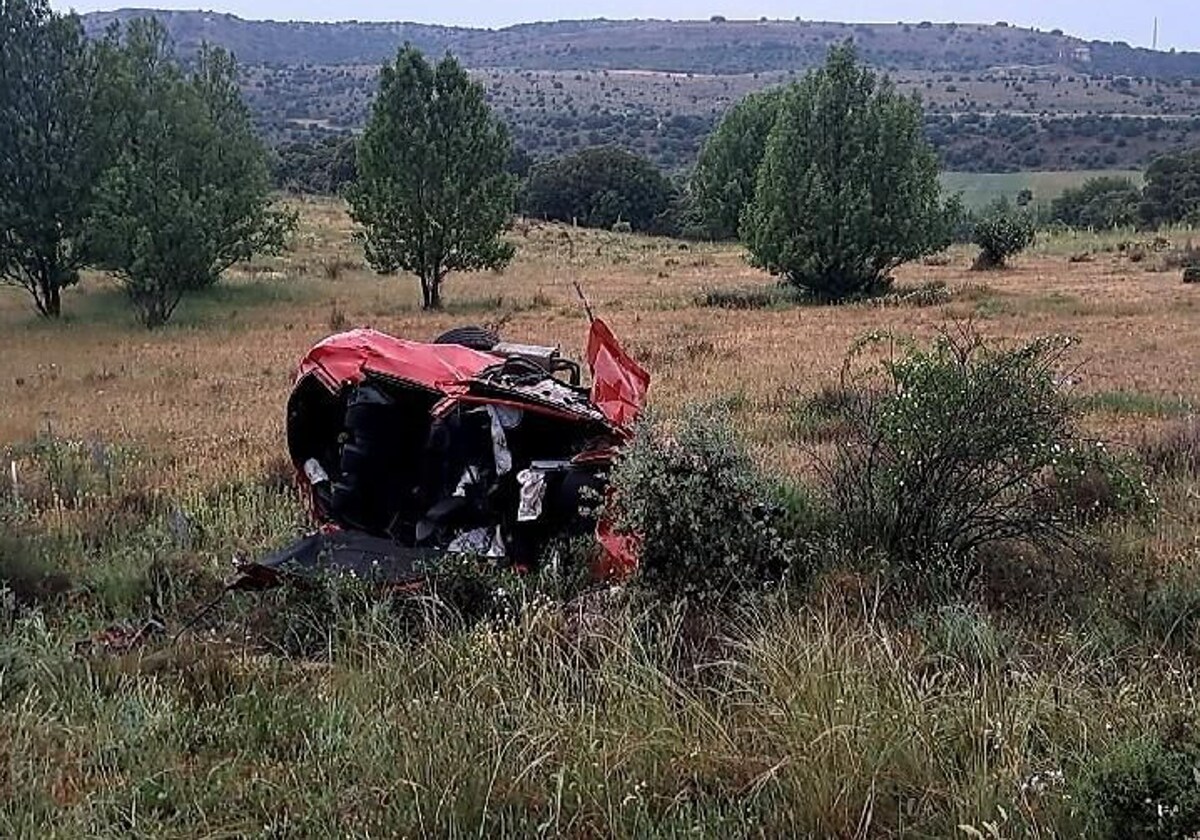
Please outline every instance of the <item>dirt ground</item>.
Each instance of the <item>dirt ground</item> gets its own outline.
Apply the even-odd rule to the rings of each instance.
[[[689,402],[724,398],[762,455],[788,465],[802,456],[787,438],[787,406],[825,384],[836,383],[849,344],[871,330],[926,337],[967,318],[985,335],[1008,339],[1058,332],[1077,337],[1071,387],[1094,398],[1091,422],[1102,436],[1121,442],[1200,401],[1200,287],[1183,285],[1160,253],[1135,262],[1115,246],[1120,237],[1046,240],[1004,272],[970,272],[971,249],[953,249],[943,258],[905,266],[896,275],[901,287],[941,280],[950,291],[948,303],[923,307],[866,305],[730,310],[701,306],[697,299],[708,290],[769,285],[772,278],[751,267],[738,247],[696,244],[524,223],[513,232],[519,256],[505,273],[450,277],[445,288],[446,312],[419,312],[416,280],[406,276],[378,277],[364,267],[343,206],[336,201],[296,201],[302,220],[291,252],[233,270],[220,287],[183,303],[172,325],[153,333],[138,327],[113,282],[92,275],[65,296],[63,323],[39,322],[21,291],[0,288],[0,447],[49,431],[70,438],[125,442],[143,448],[163,461],[163,483],[175,484],[257,474],[284,455],[284,404],[296,363],[309,346],[332,331],[363,325],[422,340],[458,324],[500,322],[508,340],[557,344],[578,357],[587,329],[572,283],[580,282],[595,307],[653,374],[652,404],[670,412]]]

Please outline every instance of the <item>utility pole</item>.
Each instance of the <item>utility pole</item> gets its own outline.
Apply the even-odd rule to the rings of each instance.
[[[1157,51],[1158,33],[1158,18],[1156,15],[1154,18],[1153,32],[1152,47],[1153,50]]]

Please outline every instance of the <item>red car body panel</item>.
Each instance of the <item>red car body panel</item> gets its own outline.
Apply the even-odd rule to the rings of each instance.
[[[370,329],[356,329],[328,337],[313,347],[301,361],[296,378],[297,383],[308,375],[316,375],[331,390],[336,390],[346,383],[359,383],[368,371],[398,378],[448,395],[461,393],[466,383],[484,369],[501,361],[496,355],[453,344],[434,344],[410,341]]]
[[[498,355],[453,344],[434,344],[405,340],[370,329],[361,328],[328,337],[313,347],[301,361],[295,382],[314,374],[332,391],[347,383],[359,383],[368,371],[390,376],[451,396],[463,395],[471,379],[485,369],[502,361]],[[586,356],[592,375],[591,399],[615,427],[628,431],[644,406],[650,381],[649,374],[625,352],[608,326],[601,319],[594,319],[590,329]]]
[[[607,325],[597,318],[592,322],[586,353],[587,362],[592,374],[591,400],[615,426],[628,429],[644,407],[650,381],[649,374],[625,352]]]

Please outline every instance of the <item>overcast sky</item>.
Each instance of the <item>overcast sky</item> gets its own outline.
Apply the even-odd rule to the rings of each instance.
[[[1200,4],[1193,0],[1148,0],[1144,3],[1125,0],[940,0],[894,0],[890,3],[867,0],[811,0],[787,3],[780,0],[515,0],[460,0],[383,2],[379,0],[285,0],[211,0],[207,2],[168,0],[117,3],[91,0],[51,0],[57,9],[73,8],[82,12],[136,5],[181,9],[208,8],[252,19],[359,20],[393,20],[494,27],[529,21],[605,17],[614,19],[631,18],[705,19],[716,13],[732,18],[795,18],[861,22],[923,21],[989,22],[1004,20],[1017,25],[1062,30],[1086,38],[1124,41],[1137,46],[1150,46],[1155,15],[1159,18],[1159,47],[1200,50]]]

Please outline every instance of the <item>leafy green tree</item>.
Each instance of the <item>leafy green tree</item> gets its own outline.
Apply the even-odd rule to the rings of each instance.
[[[731,239],[737,236],[741,212],[753,200],[758,170],[764,154],[767,138],[775,122],[785,89],[776,88],[750,94],[732,108],[704,144],[690,182],[690,191],[701,226],[706,234],[716,239]]]
[[[1050,211],[1051,220],[1076,228],[1110,229],[1135,225],[1138,221],[1141,192],[1128,178],[1107,176],[1101,176],[1088,179],[1078,187],[1065,190],[1062,195],[1052,201]]]
[[[78,17],[53,15],[45,0],[0,0],[0,281],[26,289],[40,315],[57,318],[61,311],[61,291],[78,282],[80,269],[86,263],[85,222],[95,182],[104,157],[93,129],[92,106],[95,78],[93,52],[86,44]]]
[[[135,20],[129,25],[122,42],[113,31],[102,49],[104,87],[101,100],[119,141],[112,165],[103,173],[97,190],[91,236],[102,266],[112,271],[123,285],[142,322],[151,329],[167,322],[186,293],[212,286],[227,268],[258,253],[278,253],[295,223],[294,215],[271,208],[268,162],[238,88],[236,63],[227,52],[204,46],[188,74],[175,62],[165,29],[154,20]]]
[[[1008,260],[1033,244],[1035,237],[1035,227],[1029,215],[1020,211],[1012,211],[1005,201],[976,222],[972,239],[981,249],[973,265],[974,270],[989,270],[1003,268]]]
[[[449,272],[504,268],[514,255],[514,247],[500,237],[511,220],[518,179],[505,170],[510,158],[511,140],[506,127],[490,112],[483,90],[450,55],[432,66],[417,49],[405,46],[392,65],[383,68],[370,122],[359,144],[358,179],[347,191],[353,219],[363,227],[362,237],[368,263],[384,274],[402,270],[418,275],[425,309],[441,308],[441,284]]]
[[[787,282],[815,296],[837,300],[887,287],[891,272],[902,263],[936,251],[948,244],[951,211],[940,199],[937,159],[923,134],[920,99],[899,95],[892,84],[861,66],[850,43],[832,49],[825,64],[785,91],[757,176],[755,198],[742,215],[741,232],[754,264],[784,278]]]
[[[635,154],[613,147],[594,147],[559,159],[538,164],[532,169],[523,199],[523,208],[528,214],[566,222],[576,222],[587,227],[611,228],[619,222],[627,223],[632,230],[653,232],[659,219],[670,208],[675,192],[673,185],[651,162]]]
[[[272,173],[275,187],[301,193],[318,194],[337,194],[347,185],[355,181],[356,165],[356,144],[353,137],[332,136],[313,141],[298,141],[284,144],[275,150],[272,160]]]
[[[1153,160],[1147,169],[1141,209],[1142,220],[1153,227],[1165,224],[1185,223],[1195,225],[1200,223],[1200,146],[1190,150],[1161,155]]]

